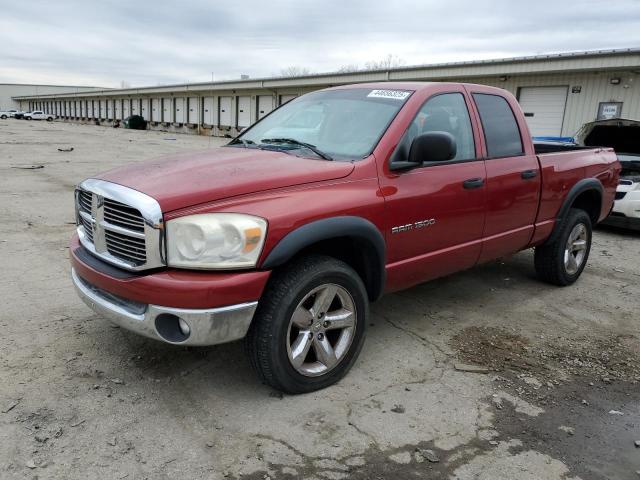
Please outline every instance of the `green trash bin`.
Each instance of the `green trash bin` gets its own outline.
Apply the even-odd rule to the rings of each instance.
[[[124,124],[125,128],[130,129],[142,130],[146,130],[147,126],[147,122],[142,116],[138,115],[133,115],[128,117],[124,120]]]

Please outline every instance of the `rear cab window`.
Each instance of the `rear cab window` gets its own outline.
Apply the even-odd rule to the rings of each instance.
[[[472,95],[478,109],[484,134],[488,157],[493,158],[520,156],[524,154],[524,150],[520,130],[515,115],[506,99],[498,95],[478,93],[473,93]]]

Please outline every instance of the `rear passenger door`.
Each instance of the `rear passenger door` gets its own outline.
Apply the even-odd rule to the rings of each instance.
[[[482,130],[484,143],[483,147],[486,167],[487,204],[482,249],[479,262],[486,261],[516,252],[526,247],[532,238],[539,202],[541,177],[539,163],[531,144],[527,127],[522,114],[515,115],[520,110],[514,97],[497,95],[495,89],[485,89],[479,86],[470,88],[475,108],[479,117]]]

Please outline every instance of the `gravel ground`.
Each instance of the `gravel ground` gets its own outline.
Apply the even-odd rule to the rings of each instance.
[[[2,342],[0,349],[0,478],[213,478],[405,479],[410,478],[503,479],[640,479],[640,405],[640,320],[640,235],[618,230],[596,230],[590,262],[577,285],[560,289],[535,281],[530,251],[385,297],[373,305],[368,337],[358,363],[342,382],[319,393],[286,397],[260,384],[250,369],[240,342],[209,348],[180,348],[145,339],[114,327],[94,314],[77,299],[70,282],[67,244],[74,228],[72,189],[82,179],[109,168],[170,153],[218,147],[222,139],[155,132],[139,132],[84,125],[8,120],[0,122],[0,258],[5,271],[0,283]]]

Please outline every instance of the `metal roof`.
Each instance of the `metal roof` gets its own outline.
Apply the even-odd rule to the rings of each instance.
[[[354,83],[396,80],[453,78],[458,77],[512,75],[522,75],[532,73],[547,73],[624,68],[640,68],[640,48],[630,48],[571,52],[491,59],[406,66],[388,69],[368,70],[360,70],[352,72],[328,72],[292,77],[267,77],[251,79],[240,79],[211,82],[186,83],[147,87],[97,90],[86,92],[15,96],[13,100],[78,97],[145,95],[153,94],[224,90],[299,87],[310,87],[322,85],[339,85],[347,83]]]

